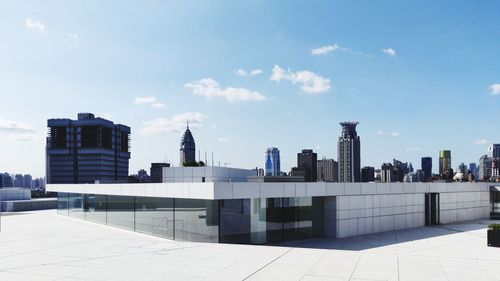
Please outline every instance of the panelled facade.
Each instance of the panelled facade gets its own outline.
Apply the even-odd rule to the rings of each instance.
[[[46,147],[46,173],[47,183],[93,183],[97,181],[104,182],[127,182],[130,154],[130,128],[124,125],[116,124],[108,120],[97,118],[91,113],[80,113],[77,120],[63,119],[48,119],[48,128],[49,128]]]
[[[59,192],[58,205],[60,214],[176,240],[250,244],[265,244],[316,237],[328,237],[339,238],[429,225],[450,223],[474,219],[488,218],[496,203],[490,200],[490,186],[486,183],[323,183],[213,182],[207,183],[114,184],[77,185],[71,184],[49,184],[46,190]]]

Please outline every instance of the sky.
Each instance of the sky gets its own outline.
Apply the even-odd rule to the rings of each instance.
[[[130,173],[149,168],[151,162],[167,161],[179,165],[180,138],[188,120],[203,161],[206,150],[209,164],[213,152],[215,165],[249,168],[263,167],[266,147],[280,148],[282,170],[287,171],[296,164],[296,153],[308,147],[318,153],[318,158],[337,158],[337,144],[341,121],[358,121],[362,165],[379,167],[395,158],[420,168],[420,157],[431,155],[435,172],[439,149],[452,150],[452,164],[455,169],[461,162],[477,162],[491,142],[500,142],[500,16],[500,3],[496,1],[288,1],[103,1],[0,1],[0,95],[2,102],[0,113],[0,172],[30,173],[37,177],[45,175],[45,141],[48,118],[76,118],[78,112],[91,112],[101,117],[130,126],[132,131]]]

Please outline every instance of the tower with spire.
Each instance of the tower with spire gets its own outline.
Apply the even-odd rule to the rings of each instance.
[[[187,125],[186,130],[183,135],[181,140],[180,151],[180,164],[183,165],[186,163],[192,163],[196,161],[195,156],[195,151],[196,151],[194,138],[189,128],[189,122],[187,122]]]

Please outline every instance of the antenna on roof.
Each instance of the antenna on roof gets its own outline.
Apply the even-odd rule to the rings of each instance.
[[[189,120],[186,120],[187,124],[187,129],[189,129]]]

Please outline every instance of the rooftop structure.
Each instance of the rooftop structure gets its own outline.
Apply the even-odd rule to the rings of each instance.
[[[92,183],[96,181],[105,182],[127,182],[130,154],[130,127],[114,123],[108,120],[96,117],[90,113],[78,113],[78,120],[64,119],[49,119],[47,125],[49,129],[46,147],[46,175],[47,183]]]

